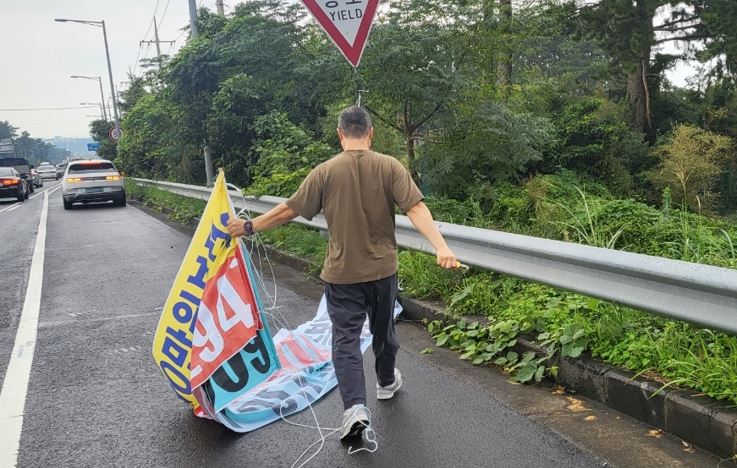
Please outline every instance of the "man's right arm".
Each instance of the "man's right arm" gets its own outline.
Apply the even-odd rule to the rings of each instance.
[[[457,267],[457,260],[455,255],[449,248],[433,220],[432,215],[424,202],[421,201],[405,212],[406,214],[418,231],[426,237],[437,251],[436,258],[437,264],[447,269],[452,269]]]

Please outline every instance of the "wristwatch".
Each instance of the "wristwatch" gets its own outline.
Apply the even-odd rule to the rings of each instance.
[[[254,234],[253,227],[253,222],[249,220],[246,220],[244,223],[244,229],[247,236],[250,236]]]

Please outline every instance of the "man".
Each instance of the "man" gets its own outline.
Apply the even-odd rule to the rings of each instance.
[[[393,310],[397,292],[398,261],[394,219],[394,205],[405,212],[413,224],[431,243],[437,252],[437,264],[448,269],[456,267],[457,261],[436,226],[419,190],[408,172],[397,159],[370,151],[373,131],[369,114],[362,108],[353,105],[340,114],[337,131],[344,151],[313,169],[293,196],[267,213],[254,218],[252,222],[236,219],[229,219],[228,230],[233,237],[251,234],[281,225],[299,216],[310,219],[322,210],[327,220],[329,231],[329,244],[321,276],[324,281],[328,312],[333,326],[332,357],[345,410],[340,433],[341,439],[360,434],[370,423],[366,403],[366,394],[362,355],[360,349],[360,334],[367,315],[373,337],[372,347],[376,358],[377,398],[381,400],[391,399],[402,384],[401,373],[395,367],[396,354],[399,347],[394,328]]]

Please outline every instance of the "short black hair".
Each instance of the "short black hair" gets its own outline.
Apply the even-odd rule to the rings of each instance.
[[[372,127],[371,119],[369,114],[364,108],[354,105],[343,110],[339,117],[338,124],[338,128],[342,130],[346,137],[351,138],[361,138],[366,136]]]

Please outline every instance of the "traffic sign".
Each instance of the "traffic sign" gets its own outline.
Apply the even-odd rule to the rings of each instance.
[[[111,127],[108,133],[109,137],[112,141],[116,142],[119,140],[122,133],[122,130],[115,127]]]
[[[97,151],[100,147],[101,146],[100,143],[87,143],[87,150],[90,151]]]
[[[313,16],[328,34],[338,48],[354,67],[358,67],[380,0],[301,0]]]

